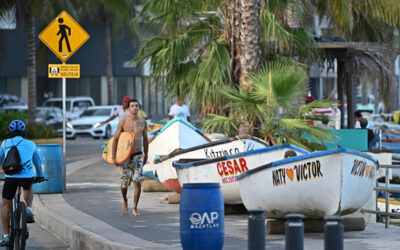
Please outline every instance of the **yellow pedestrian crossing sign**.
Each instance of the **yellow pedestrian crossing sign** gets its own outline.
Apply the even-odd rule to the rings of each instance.
[[[90,37],[87,33],[66,11],[62,11],[39,35],[40,40],[59,58],[65,63]]]

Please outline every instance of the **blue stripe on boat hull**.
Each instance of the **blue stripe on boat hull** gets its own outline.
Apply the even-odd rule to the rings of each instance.
[[[212,159],[208,159],[200,161],[192,162],[188,164],[183,164],[176,161],[173,162],[173,166],[177,168],[183,168],[197,166],[226,160],[243,157],[258,154],[272,151],[284,148],[296,150],[305,154],[309,154],[309,152],[299,147],[289,144],[283,144],[281,145],[264,148],[258,149],[251,151],[240,153],[235,155],[225,156],[217,158]]]

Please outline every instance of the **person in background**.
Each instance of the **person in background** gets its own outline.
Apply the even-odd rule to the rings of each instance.
[[[368,149],[372,148],[374,147],[376,143],[379,138],[377,135],[376,137],[372,129],[368,129],[367,127],[368,123],[368,120],[364,118],[362,118],[359,120],[360,128],[363,129],[367,129],[368,135]]]
[[[4,234],[0,244],[2,246],[10,246],[11,242],[8,229],[9,213],[10,209],[12,209],[12,201],[17,190],[17,186],[21,185],[24,191],[23,194],[26,205],[26,219],[27,223],[34,223],[34,216],[31,208],[33,200],[33,194],[32,185],[34,181],[34,177],[37,176],[37,180],[40,182],[44,180],[44,176],[42,171],[41,162],[37,148],[34,142],[23,138],[25,129],[25,123],[19,120],[14,120],[9,125],[9,127],[11,138],[3,141],[0,147],[0,165],[7,159],[7,155],[12,146],[16,146],[20,157],[20,161],[23,166],[22,170],[19,172],[11,175],[5,174],[5,179],[2,194],[2,225]],[[35,171],[33,167],[37,170]]]
[[[184,118],[189,122],[191,122],[190,115],[190,113],[188,105],[184,104],[183,98],[179,97],[177,99],[177,103],[171,106],[169,113],[169,119],[172,119],[176,117],[180,117]]]
[[[306,102],[305,103],[306,105],[314,101],[315,101],[314,97],[312,97],[310,93],[309,94],[306,98]],[[308,120],[308,124],[310,125],[314,125],[314,121],[312,120]],[[312,115],[312,112],[310,112],[309,115]],[[283,110],[282,111],[283,113]]]
[[[359,121],[364,118],[363,117],[361,111],[357,110],[354,114],[355,118],[355,128],[361,128],[360,122]],[[374,129],[374,124],[373,122],[366,119],[368,123],[366,127],[368,129],[374,130],[375,128]]]
[[[314,97],[310,96],[307,96],[306,100],[306,104],[308,104],[314,101],[315,101]]]
[[[113,115],[109,117],[106,121],[100,122],[100,125],[103,125],[113,120],[118,116],[120,121],[121,120],[127,117],[129,117],[130,113],[128,104],[131,99],[129,96],[125,96],[122,101],[122,105],[118,107]]]

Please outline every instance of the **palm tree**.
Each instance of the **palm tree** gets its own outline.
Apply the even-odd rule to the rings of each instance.
[[[377,1],[375,0],[365,0],[361,1],[355,0],[317,0],[316,2],[317,12],[321,15],[327,15],[332,17],[336,26],[344,37],[352,41],[362,41],[377,42],[382,41],[391,43],[394,35],[394,30],[400,28],[400,2],[396,0]]]
[[[28,89],[28,123],[33,124],[35,121],[36,99],[36,48],[35,43],[36,39],[35,20],[50,21],[57,13],[63,9],[74,10],[70,8],[72,6],[70,1],[66,0],[62,1],[46,1],[24,0],[2,0],[0,4],[0,14],[9,11],[13,8],[15,9],[17,24],[19,25],[24,23],[26,27],[27,37],[27,67]]]
[[[130,34],[126,30],[135,15],[135,7],[138,1],[136,0],[107,0],[85,1],[77,0],[77,7],[81,7],[81,15],[85,16],[87,15],[91,18],[101,22],[105,28],[105,37],[106,71],[108,102],[109,105],[115,104],[114,95],[114,83],[112,65],[112,30],[116,33]]]
[[[330,17],[338,31],[347,40],[358,42],[382,42],[386,44],[378,49],[373,49],[371,45],[365,44],[361,49],[352,51],[352,59],[345,61],[344,67],[347,71],[347,78],[356,76],[356,79],[366,75],[370,78],[370,82],[378,83],[377,88],[381,90],[379,94],[382,99],[387,102],[390,95],[390,91],[395,80],[391,65],[394,61],[395,49],[398,49],[398,40],[395,39],[396,33],[400,28],[400,1],[396,0],[379,1],[373,0],[365,0],[361,1],[353,0],[317,0],[315,4],[318,14]]]
[[[274,11],[279,12],[284,4],[279,5],[274,3],[280,1],[269,1],[269,8],[261,8],[264,1],[222,0],[189,1],[185,0],[171,2],[167,0],[146,0],[139,16],[139,20],[144,20],[153,27],[158,25],[160,30],[156,37],[145,40],[135,59],[140,63],[150,60],[151,74],[154,80],[160,82],[165,76],[166,82],[164,89],[166,94],[171,97],[183,95],[189,95],[199,114],[204,117],[209,113],[229,115],[221,107],[227,102],[216,94],[218,89],[226,85],[238,88],[240,79],[245,85],[246,73],[257,69],[261,60],[267,56],[272,57],[270,53],[264,53],[266,45],[273,47],[278,54],[285,55],[313,56],[315,53],[304,53],[305,48],[311,48],[307,52],[316,47],[313,41],[304,29],[282,26],[275,18]],[[246,21],[242,19],[242,12],[251,11],[252,15],[243,15]],[[307,44],[301,40],[308,36]],[[260,60],[253,57],[259,54]],[[259,37],[264,43],[258,43]],[[262,13],[258,19],[258,13]]]
[[[319,107],[330,107],[332,103],[321,101],[316,101],[303,106],[304,97],[307,92],[307,74],[301,67],[301,65],[287,59],[284,60],[281,59],[269,61],[256,72],[249,75],[248,86],[240,86],[238,90],[226,87],[222,88],[219,93],[230,101],[223,107],[230,110],[234,115],[229,117],[216,115],[212,115],[213,118],[206,121],[204,127],[207,131],[227,133],[231,136],[235,135],[238,131],[243,118],[251,124],[255,124],[253,133],[267,140],[273,145],[280,144],[284,141],[296,145],[312,150],[323,148],[322,141],[331,139],[331,135],[323,129],[309,125],[309,120],[324,119],[323,117],[312,115],[312,109]],[[314,138],[318,143],[313,143],[305,139],[308,136]]]

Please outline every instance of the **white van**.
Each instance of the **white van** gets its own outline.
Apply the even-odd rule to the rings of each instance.
[[[89,107],[95,106],[95,104],[93,98],[89,97],[67,97],[66,100],[66,117],[67,121],[69,121],[78,118],[83,111]],[[62,98],[49,98],[44,102],[42,106],[47,107],[58,107],[62,109]]]

